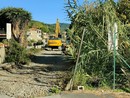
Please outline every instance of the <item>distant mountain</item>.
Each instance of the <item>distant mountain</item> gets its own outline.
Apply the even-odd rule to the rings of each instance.
[[[69,29],[69,25],[71,24],[65,23],[60,23],[60,24],[61,31],[65,31],[68,27]]]
[[[68,27],[69,29],[69,25],[71,24],[65,23],[60,23],[60,26],[61,32],[65,31]],[[49,27],[53,28],[54,31],[55,29],[55,25],[57,24],[48,24]]]
[[[39,21],[33,20],[29,23],[29,28],[36,28],[40,29],[44,32],[51,33],[55,33],[55,25],[57,24],[47,24]],[[69,25],[71,24],[65,23],[60,23],[60,28],[61,32],[65,31],[68,27],[69,29]]]

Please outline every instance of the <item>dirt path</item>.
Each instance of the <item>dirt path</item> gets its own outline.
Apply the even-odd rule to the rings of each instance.
[[[4,64],[0,65],[0,95],[6,95],[10,97],[17,98],[45,98],[42,96],[48,95],[50,91],[50,90],[53,86],[57,86],[59,89],[63,89],[66,86],[67,82],[67,81],[71,75],[70,72],[72,71],[69,71],[72,66],[70,62],[68,62],[67,57],[63,55],[61,51],[44,51],[44,50],[39,53],[35,54],[33,58],[31,63],[29,65],[25,65],[20,69],[10,68],[10,64]],[[99,96],[103,94],[108,94],[108,96],[106,97],[100,97],[103,98],[129,98],[130,96],[129,94],[123,94],[125,93],[119,94],[112,93],[114,97],[111,97],[111,93],[112,92],[108,93],[105,91],[96,90],[96,92],[88,91],[84,92],[87,93],[88,93],[88,95],[92,94],[94,96]],[[63,93],[62,96],[62,98],[66,98],[66,97],[67,96],[71,96],[67,98],[76,98],[78,97],[77,92],[71,93],[73,92],[69,92],[68,94]],[[55,98],[53,97],[47,97],[50,98]],[[3,67],[6,66],[7,68]],[[84,98],[86,98],[85,96]]]
[[[46,64],[47,66],[52,68],[52,71],[57,71],[68,70],[69,66],[70,68],[70,63],[66,60],[66,56],[63,55],[61,51],[43,51],[41,52],[36,55],[34,55],[36,56],[32,59],[34,63],[41,64]]]
[[[13,68],[5,69],[3,71],[3,66],[10,66],[9,64],[5,64],[1,65],[0,70],[0,94],[9,95],[7,96],[18,98],[29,98],[47,95],[49,91],[53,86],[56,86],[60,88],[61,90],[67,84],[66,80],[69,76],[70,75],[68,69],[71,67],[69,62],[67,62],[66,57],[62,55],[62,52],[60,51],[41,51],[41,52],[35,55],[34,56],[31,63],[29,65],[24,65],[22,69],[17,69]]]
[[[130,98],[130,94],[122,93],[114,93],[110,92],[108,93],[109,92],[102,93],[104,92],[100,93],[98,91],[98,94],[96,94],[91,92],[83,93],[85,92],[80,92],[76,93],[73,92],[69,93],[62,93],[58,95],[43,97],[38,97],[41,98]]]

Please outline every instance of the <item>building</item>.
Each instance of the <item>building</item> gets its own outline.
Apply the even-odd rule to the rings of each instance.
[[[6,28],[0,28],[0,41],[2,41],[4,39],[11,39],[12,35],[11,27],[11,23],[6,23]]]
[[[48,42],[49,37],[48,33],[43,33],[43,44],[44,46],[47,45],[47,40]]]
[[[27,40],[29,41],[34,40],[32,41],[39,42],[37,41],[42,40],[42,31],[39,29],[34,28],[30,28],[27,32]]]

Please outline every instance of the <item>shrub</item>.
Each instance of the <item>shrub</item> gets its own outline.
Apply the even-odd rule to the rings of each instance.
[[[50,92],[53,93],[57,94],[61,92],[61,90],[56,86],[52,87],[50,90]]]
[[[30,60],[26,49],[20,45],[20,44],[13,40],[10,40],[9,42],[9,46],[10,47],[6,48],[6,60],[5,58],[6,62],[13,62],[17,65],[26,64],[28,64]]]

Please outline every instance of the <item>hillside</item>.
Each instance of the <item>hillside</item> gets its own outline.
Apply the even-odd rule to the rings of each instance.
[[[61,32],[67,30],[65,29],[69,28],[69,25],[71,24],[65,23],[60,23],[60,26]],[[51,26],[55,28],[55,24],[48,24]]]
[[[60,23],[61,31],[63,31],[67,29],[67,27],[68,29],[70,24],[66,23],[65,23]]]
[[[29,28],[32,28],[33,27],[41,29],[43,32],[54,33],[55,31],[55,24],[47,24],[43,22],[32,20],[29,25]],[[60,23],[60,26],[61,32],[65,31],[69,26],[69,24],[67,23]]]
[[[65,23],[60,23],[60,28],[61,32],[65,31],[68,27],[69,29],[69,25],[71,24]],[[50,33],[54,33],[55,31],[55,25],[57,24],[45,24],[48,25],[48,30],[49,28]]]

